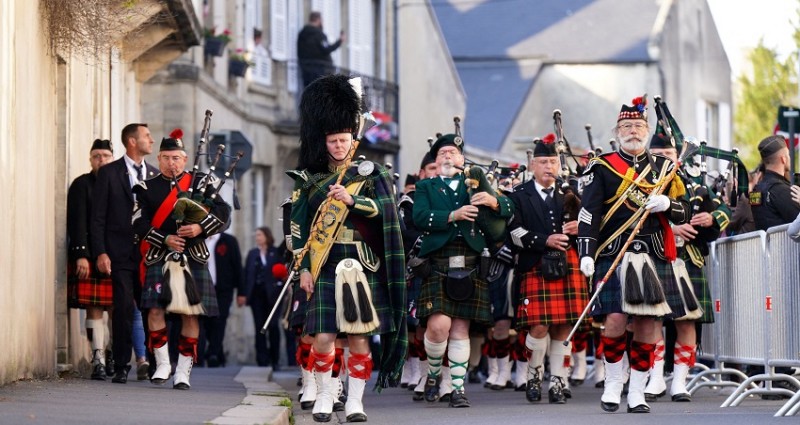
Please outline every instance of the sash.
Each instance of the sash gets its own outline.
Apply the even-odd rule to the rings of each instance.
[[[310,271],[312,275],[312,282],[316,282],[322,267],[327,260],[331,248],[333,244],[338,238],[346,218],[350,210],[342,201],[335,200],[331,198],[327,198],[320,206],[315,214],[312,227],[310,231],[305,254],[310,255]],[[367,181],[363,180],[362,181],[346,184],[346,190],[351,196],[357,194]]]
[[[666,217],[663,213],[657,213],[656,215],[664,232],[665,256],[669,261],[674,261],[677,257],[677,249],[674,234]],[[620,175],[627,176],[630,168],[627,162],[617,153],[610,155],[605,158],[610,166]],[[602,243],[603,248],[616,238],[628,227],[627,225],[637,220],[642,214],[637,212],[626,225],[617,230],[612,237]],[[646,174],[650,166],[649,165],[642,171],[646,171],[640,176],[634,169],[632,177],[635,179],[633,183],[638,185],[639,180]],[[621,204],[621,202],[617,202],[609,211],[603,219],[603,225]],[[658,180],[661,181],[666,171],[666,167],[662,169],[662,173]],[[624,196],[620,196],[618,200],[624,202]],[[597,250],[598,254],[602,248]]]
[[[154,216],[151,222],[152,227],[159,228],[164,222],[172,211],[173,208],[177,200],[178,192],[175,187],[173,188],[159,207]],[[140,273],[139,278],[141,287],[143,285],[145,280],[146,268],[144,264],[144,259],[146,254],[150,247],[149,241],[143,240],[140,244],[140,251],[142,259],[140,261],[139,269]],[[179,181],[176,187],[184,192],[188,190],[192,178],[190,173],[184,173],[183,177]]]

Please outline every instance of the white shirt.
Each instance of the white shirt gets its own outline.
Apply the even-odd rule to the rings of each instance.
[[[134,167],[134,165],[142,165],[142,173],[143,179],[146,179],[146,175],[147,169],[146,169],[144,161],[141,162],[141,164],[136,164],[126,153],[123,157],[127,167],[128,171],[129,180],[131,188],[139,183],[138,176],[138,171]]]
[[[216,277],[215,248],[221,236],[217,233],[208,237],[204,241],[209,251],[210,255],[208,259],[207,264],[210,276],[213,284],[216,285]]]
[[[546,188],[537,182],[535,181],[534,181],[536,189],[540,196],[542,200],[546,200],[548,194],[542,190]],[[555,195],[555,183],[554,183],[549,187],[554,189],[553,190],[550,195],[550,196],[554,197]]]

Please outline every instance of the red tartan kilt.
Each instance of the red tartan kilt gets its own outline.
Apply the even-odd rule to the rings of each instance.
[[[111,307],[113,304],[113,291],[111,278],[108,276],[96,277],[101,275],[97,270],[94,263],[89,262],[90,273],[89,277],[83,279],[76,277],[76,267],[74,262],[68,263],[68,293],[67,300],[69,308],[85,309],[87,307]]]
[[[577,251],[573,248],[567,251],[567,276],[557,280],[545,280],[538,265],[520,277],[520,284],[519,301],[516,316],[518,329],[526,329],[534,325],[556,325],[563,324],[572,325],[576,322],[589,300],[588,284],[586,279],[579,270]]]

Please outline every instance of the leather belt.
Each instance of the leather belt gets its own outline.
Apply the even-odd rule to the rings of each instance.
[[[432,263],[435,267],[440,268],[450,268],[450,261],[449,257],[444,257],[442,258],[432,258]],[[475,267],[477,260],[478,256],[465,256],[465,263],[464,267],[467,268]]]

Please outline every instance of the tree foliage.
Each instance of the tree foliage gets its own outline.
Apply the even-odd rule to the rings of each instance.
[[[737,80],[741,91],[734,118],[736,146],[740,148],[740,154],[746,164],[751,168],[760,161],[756,147],[759,141],[772,133],[776,124],[778,107],[782,105],[797,105],[798,88],[797,84],[796,53],[781,61],[775,49],[764,46],[763,38],[754,50],[748,55],[752,73],[742,73]],[[795,42],[800,41],[800,30],[795,26]],[[796,125],[800,133],[800,121]]]

